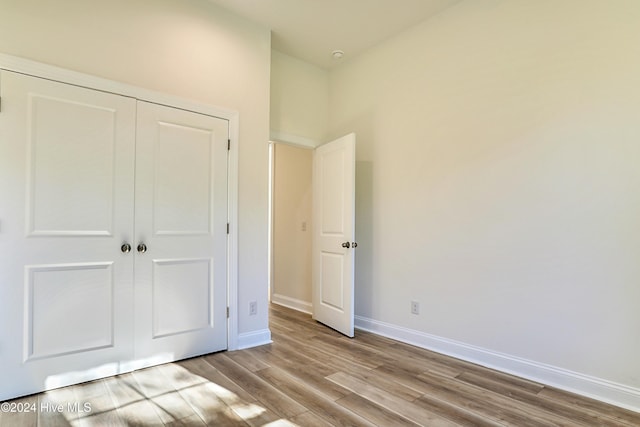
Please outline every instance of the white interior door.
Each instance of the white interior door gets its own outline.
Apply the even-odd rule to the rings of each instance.
[[[133,238],[133,185],[136,100],[5,71],[0,71],[0,94],[3,100],[0,115],[0,400],[118,373],[119,363],[131,357],[133,345],[131,325],[133,321],[133,253],[122,253],[120,247]]]
[[[136,313],[136,359],[142,366],[184,358],[227,348],[227,192],[228,120],[139,101],[137,127],[135,213],[136,242],[135,285]]]
[[[356,245],[354,237],[355,227],[355,134],[352,133],[315,149],[313,168],[313,317],[320,322],[350,337],[354,337],[354,250]]]

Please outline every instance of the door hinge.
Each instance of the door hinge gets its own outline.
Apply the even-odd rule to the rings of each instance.
[[[230,147],[231,141],[232,140],[228,139],[228,151],[230,151]]]
[[[227,223],[227,226],[226,229],[228,235],[230,232],[230,225],[231,224]]]
[[[230,316],[230,308],[228,307],[226,307],[226,317],[229,318]]]

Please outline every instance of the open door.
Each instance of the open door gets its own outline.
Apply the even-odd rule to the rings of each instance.
[[[355,226],[355,149],[356,135],[352,133],[317,148],[314,153],[313,168],[313,292],[313,318],[349,337],[354,337],[354,250],[357,245],[354,238]]]

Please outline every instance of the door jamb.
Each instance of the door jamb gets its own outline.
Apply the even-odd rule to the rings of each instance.
[[[280,144],[312,150],[322,145],[322,143],[308,138],[298,136],[275,131],[270,131],[269,150],[269,168],[268,197],[268,298],[269,304],[272,300],[273,288],[273,272],[274,268],[273,261],[273,201],[274,163],[275,159],[274,152],[274,148],[275,144]]]

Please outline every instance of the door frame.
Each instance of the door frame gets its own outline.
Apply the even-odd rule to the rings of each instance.
[[[227,307],[229,307],[229,316],[227,320],[227,350],[236,350],[238,346],[238,205],[238,188],[239,118],[239,111],[199,103],[154,91],[53,66],[6,54],[0,52],[0,69],[6,70],[68,84],[111,93],[140,100],[229,120],[229,137],[231,141],[228,162],[228,220],[231,225],[227,241],[228,259],[227,282]]]
[[[274,224],[274,217],[273,213],[274,207],[273,201],[274,197],[275,151],[275,144],[286,145],[293,147],[304,149],[313,150],[322,144],[313,140],[293,135],[271,131],[269,143],[269,163],[268,202],[268,303],[273,302],[274,261],[273,255],[274,249],[274,238],[273,234]],[[312,309],[307,309],[304,304],[299,304],[297,300],[292,301],[280,301],[275,303],[309,314],[313,314]],[[311,306],[313,302],[308,302]]]
[[[274,165],[275,157],[273,153],[274,144],[282,144],[300,148],[313,150],[327,143],[327,141],[318,141],[308,138],[275,131],[271,131],[270,135],[269,146],[269,205],[268,209],[269,213],[268,250],[268,290],[269,302],[272,302],[273,286],[273,273],[274,267],[272,253],[273,255],[273,199]],[[313,315],[313,298],[312,298],[310,311],[298,304],[293,303],[284,305],[290,308]]]

